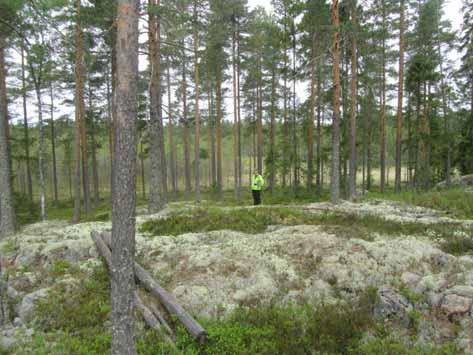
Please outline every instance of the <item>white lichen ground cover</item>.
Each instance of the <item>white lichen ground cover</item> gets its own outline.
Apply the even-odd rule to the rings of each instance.
[[[199,316],[217,317],[225,315],[239,305],[254,305],[271,302],[286,303],[311,303],[316,306],[325,303],[352,300],[369,287],[378,289],[379,300],[374,311],[384,317],[395,317],[407,322],[414,308],[420,312],[418,331],[418,342],[437,342],[454,341],[468,353],[473,352],[473,256],[456,257],[445,253],[438,248],[437,241],[429,235],[428,225],[432,223],[447,223],[464,228],[472,228],[473,221],[456,220],[433,210],[384,201],[374,201],[356,204],[346,202],[336,206],[326,203],[310,204],[296,207],[315,213],[330,211],[359,215],[374,215],[391,221],[425,223],[426,235],[392,237],[381,234],[371,235],[370,241],[336,235],[319,226],[271,226],[262,234],[247,234],[228,230],[184,234],[176,237],[166,236],[151,237],[137,232],[137,252],[140,259],[162,284],[177,297],[185,308]],[[34,311],[31,305],[36,297],[44,297],[41,271],[59,260],[65,260],[86,270],[100,261],[90,236],[91,230],[106,230],[111,228],[110,222],[96,222],[73,225],[63,221],[49,221],[28,226],[15,236],[0,243],[3,265],[15,271],[9,281],[12,291],[23,300],[18,304],[16,325],[22,328]],[[152,218],[161,218],[173,210],[192,209],[192,205],[173,205],[158,215],[137,217],[137,226]],[[66,273],[64,282],[75,282]],[[457,232],[453,226],[452,235]]]

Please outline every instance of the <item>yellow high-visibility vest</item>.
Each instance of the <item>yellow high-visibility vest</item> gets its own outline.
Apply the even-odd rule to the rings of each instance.
[[[263,190],[262,189],[264,185],[264,180],[262,176],[258,174],[255,175],[254,174],[252,178],[251,189],[257,191]]]

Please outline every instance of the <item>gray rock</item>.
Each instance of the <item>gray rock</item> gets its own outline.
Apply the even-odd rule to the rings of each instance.
[[[451,294],[446,294],[443,298],[441,302],[440,308],[442,312],[448,317],[458,316],[462,316],[468,313],[471,308],[473,303],[473,299],[460,295],[453,293],[449,293]]]
[[[49,289],[41,289],[26,295],[22,300],[18,308],[18,314],[22,322],[26,323],[31,320],[31,319],[34,314],[36,301],[47,297]]]
[[[390,319],[395,320],[399,320],[401,325],[406,327],[410,324],[409,314],[413,309],[412,304],[403,296],[391,288],[387,286],[382,286],[378,291],[377,296],[377,300],[374,309],[374,316],[381,319],[388,320]]]
[[[23,323],[19,317],[15,317],[13,321],[13,325],[16,327],[20,327],[24,324]]]

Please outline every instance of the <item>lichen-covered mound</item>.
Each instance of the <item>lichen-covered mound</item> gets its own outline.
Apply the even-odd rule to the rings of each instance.
[[[222,317],[240,305],[257,305],[275,302],[282,305],[290,303],[302,304],[309,303],[317,307],[328,303],[351,302],[368,289],[378,290],[374,313],[382,321],[395,321],[407,328],[415,321],[418,340],[422,342],[440,343],[453,341],[468,353],[473,351],[472,305],[473,301],[473,257],[469,255],[454,256],[441,250],[437,240],[431,237],[427,226],[431,223],[450,223],[466,229],[471,225],[469,221],[456,221],[431,210],[404,207],[398,204],[381,202],[359,204],[345,203],[336,207],[329,204],[312,204],[296,208],[314,213],[332,211],[353,215],[353,226],[356,227],[356,215],[374,215],[398,222],[426,222],[425,235],[388,235],[378,232],[362,239],[345,226],[341,234],[335,226],[311,225],[269,226],[265,232],[254,234],[225,230],[169,236],[153,236],[137,232],[137,253],[140,262],[194,315],[209,317]],[[66,272],[51,276],[51,269],[57,268],[58,261],[65,261],[85,271],[99,261],[89,231],[110,229],[110,222],[71,224],[53,221],[29,226],[15,236],[0,243],[3,257],[2,262],[9,271],[9,293],[16,299],[12,317],[17,327],[25,327],[34,316],[34,299],[48,296],[46,290],[59,284],[74,283],[74,274]],[[138,229],[143,222],[152,218],[164,218],[172,209],[154,216],[138,218]],[[191,211],[192,207],[180,207]]]

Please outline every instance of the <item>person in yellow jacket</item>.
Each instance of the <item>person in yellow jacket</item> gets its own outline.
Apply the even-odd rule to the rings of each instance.
[[[254,202],[254,205],[258,205],[261,204],[261,191],[265,183],[263,178],[260,173],[255,173],[252,178],[251,184],[251,188]]]

